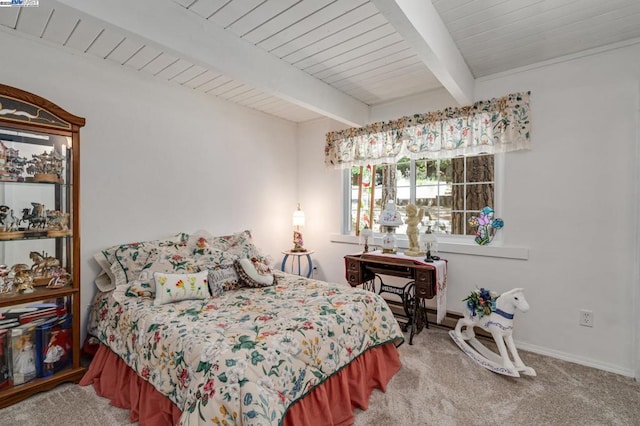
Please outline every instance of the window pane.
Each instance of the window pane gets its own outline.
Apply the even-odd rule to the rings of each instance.
[[[457,235],[465,235],[465,216],[464,212],[452,212],[451,227],[452,229],[451,233]]]
[[[490,155],[481,155],[483,156],[469,157],[466,158],[466,182],[493,182],[494,168],[494,156]]]
[[[383,185],[385,184],[384,177],[385,172],[387,165],[377,165],[376,168],[375,186],[374,203],[374,210],[372,215],[373,219],[372,224],[372,230],[375,232],[381,232],[379,223],[379,219],[381,212],[383,209],[382,203],[383,197],[384,192],[388,191],[388,188]]]
[[[351,202],[350,203],[351,208],[350,215],[350,229],[354,231],[357,227],[357,217],[359,198],[358,199],[360,180],[360,167],[352,167],[351,172],[350,198]]]
[[[405,157],[403,158],[397,163],[395,177],[397,191],[395,201],[397,210],[400,212],[402,218],[406,218],[406,207],[411,201],[411,188],[412,184],[411,169],[411,160]],[[396,233],[401,234],[406,233],[406,223],[396,228]],[[393,165],[387,166],[393,168]]]
[[[478,211],[487,206],[494,206],[493,194],[494,196],[493,188],[493,184],[471,184],[467,185],[466,202],[466,211]]]

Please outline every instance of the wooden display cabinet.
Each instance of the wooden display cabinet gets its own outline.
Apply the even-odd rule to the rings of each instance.
[[[11,381],[0,388],[0,408],[6,407],[39,392],[48,390],[64,382],[78,382],[84,373],[80,358],[80,289],[79,186],[79,129],[85,125],[85,119],[71,114],[44,98],[0,83],[0,265],[0,313],[19,306],[44,301],[55,301],[72,315],[72,360],[69,366],[47,377],[35,378],[17,386]],[[26,292],[17,291],[20,282],[15,273],[26,266],[12,268],[16,265],[26,265],[31,278],[22,287]],[[64,270],[68,273],[60,280],[55,280]],[[53,265],[54,269],[45,269]]]

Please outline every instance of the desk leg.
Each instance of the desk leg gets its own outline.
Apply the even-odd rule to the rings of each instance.
[[[413,321],[411,325],[411,331],[410,335],[409,344],[412,345],[413,337],[421,332],[424,327],[429,328],[428,323],[426,307],[426,303],[425,299],[421,298],[415,298],[414,300]]]
[[[413,330],[415,323],[415,300],[416,302],[415,293],[415,281],[409,281],[402,290],[401,298],[405,315],[408,319],[406,324],[404,330],[405,331]]]
[[[375,278],[371,279],[362,283],[363,289],[364,290],[370,291],[375,293]]]

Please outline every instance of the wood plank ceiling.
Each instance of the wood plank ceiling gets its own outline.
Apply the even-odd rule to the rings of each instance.
[[[350,124],[366,124],[366,109],[372,106],[445,86],[461,103],[471,98],[473,79],[594,48],[621,42],[637,42],[640,35],[640,0],[433,0],[433,5],[427,0],[151,0],[134,2],[93,0],[39,0],[39,7],[0,7],[0,28],[52,43],[156,78],[295,122],[302,122],[327,115]],[[257,57],[253,66],[233,67],[234,53]],[[163,20],[176,23],[175,28],[159,27]],[[216,40],[232,45],[225,52]],[[423,20],[426,12],[436,20]],[[162,39],[160,29],[170,38]],[[468,76],[458,74],[461,68]]]

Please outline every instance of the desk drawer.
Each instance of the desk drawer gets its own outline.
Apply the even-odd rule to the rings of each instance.
[[[416,272],[415,285],[415,293],[416,297],[423,298],[432,298],[435,296],[433,275],[433,271],[427,270],[421,270]]]
[[[362,263],[357,260],[346,258],[345,261],[346,275],[346,279],[351,286],[354,287],[373,279],[374,277],[373,273],[364,268]]]
[[[360,264],[357,260],[346,259],[346,278],[349,284],[353,287],[358,286],[361,282],[361,277]]]

